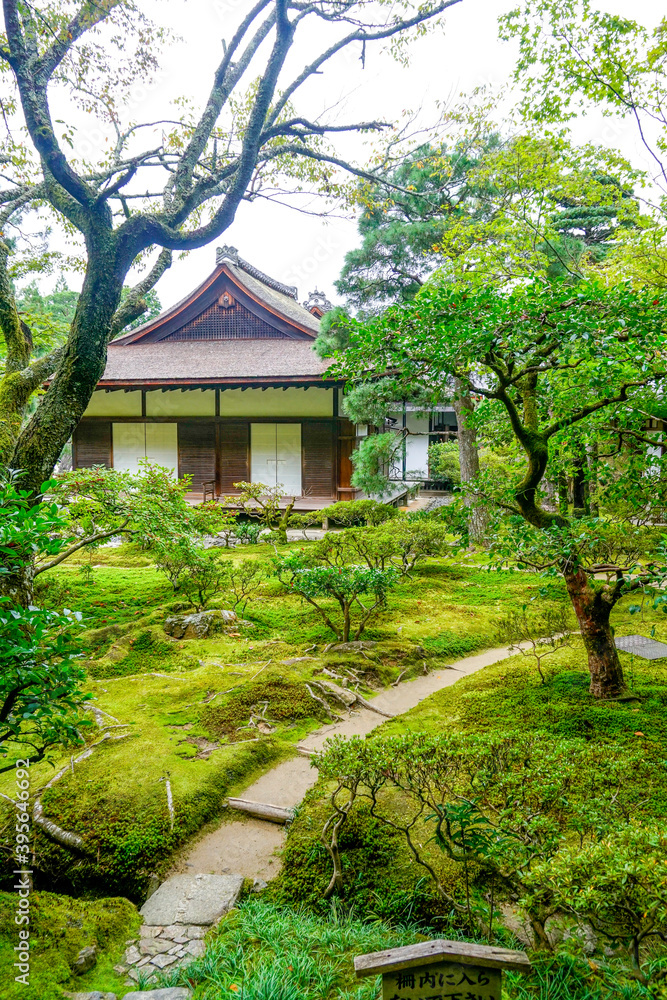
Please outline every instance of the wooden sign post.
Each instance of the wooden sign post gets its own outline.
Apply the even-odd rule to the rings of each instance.
[[[433,940],[410,946],[358,956],[354,961],[356,974],[359,978],[382,973],[382,1000],[501,1000],[503,968],[527,973],[532,966],[525,953],[460,941]]]

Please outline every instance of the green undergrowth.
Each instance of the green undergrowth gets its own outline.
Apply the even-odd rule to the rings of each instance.
[[[547,661],[547,683],[543,685],[531,660],[520,655],[496,663],[434,694],[406,713],[382,724],[369,738],[378,739],[411,731],[436,734],[447,731],[476,734],[547,733],[559,738],[580,738],[591,742],[624,744],[654,765],[651,792],[638,783],[634,793],[636,815],[663,820],[667,813],[667,672],[664,661],[643,662],[622,653],[630,700],[599,702],[588,693],[589,678],[584,650],[578,639],[572,649],[564,649]],[[388,920],[413,918],[437,923],[437,903],[425,873],[413,860],[403,838],[379,823],[362,807],[354,809],[340,834],[347,901],[365,917],[378,916]],[[319,838],[330,812],[329,788],[320,780],[306,797],[288,834],[283,871],[271,890],[282,902],[304,901],[318,912],[327,905],[321,901],[331,873],[331,862]],[[414,832],[428,859],[438,869],[445,886],[455,894],[464,874],[461,866],[447,860],[434,844],[427,843],[432,833],[427,822]],[[655,628],[657,637],[667,639],[667,621],[641,622],[621,608],[615,625],[621,635]],[[401,813],[401,800],[396,794],[382,807]],[[483,889],[485,872],[480,867],[474,875]]]
[[[30,898],[30,962],[29,985],[14,980],[19,971],[14,968],[15,957],[14,946],[19,943],[18,928],[14,921],[16,910],[16,894],[0,891],[0,994],[4,1000],[61,1000],[64,989],[86,991],[93,988],[105,991],[118,991],[122,995],[122,980],[113,971],[113,965],[120,961],[126,940],[137,933],[141,921],[135,907],[125,898],[77,899],[48,892],[32,892]],[[96,946],[98,955],[95,969],[82,976],[73,976],[71,965],[82,947]]]
[[[365,697],[399,679],[438,669],[460,656],[495,644],[496,623],[509,608],[538,594],[538,579],[526,574],[488,573],[473,562],[460,568],[440,559],[426,560],[388,596],[387,609],[364,635],[378,644],[372,649],[347,654],[325,648],[336,640],[315,611],[269,576],[243,614],[242,621],[206,639],[174,640],[163,632],[165,617],[188,609],[182,598],[135,545],[101,549],[40,576],[39,600],[52,608],[70,607],[83,613],[83,628],[80,635],[93,701],[113,737],[74,767],[42,797],[46,816],[82,838],[87,852],[77,857],[37,831],[37,883],[70,891],[141,898],[151,874],[168,871],[170,858],[193,834],[222,815],[225,797],[240,792],[262,771],[293,752],[293,746],[328,718],[304,685],[312,679],[331,679],[324,673],[357,678]],[[252,558],[270,562],[274,548],[262,545],[217,553],[220,560]],[[31,769],[33,794],[54,775],[53,766],[45,762]],[[72,746],[54,765],[61,768],[83,749]],[[12,775],[0,777],[0,791],[11,795]],[[223,593],[213,598],[212,607],[229,607],[229,596]],[[166,780],[174,801],[173,829],[167,807]],[[85,732],[88,743],[98,740],[101,732],[93,725]],[[258,729],[251,726],[251,717],[267,720]],[[1,804],[0,821],[8,808]]]
[[[191,964],[186,971],[161,975],[160,980],[164,986],[184,985],[193,989],[193,1000],[216,1000],[237,995],[245,1000],[378,1000],[380,984],[378,975],[358,980],[354,972],[354,958],[359,955],[412,944],[433,936],[433,929],[410,922],[392,925],[379,920],[362,921],[353,910],[338,901],[330,903],[322,914],[316,915],[301,907],[290,907],[262,898],[246,900],[207,937],[205,955]],[[537,959],[531,974],[504,973],[503,1000],[649,1000],[651,994],[640,985],[611,983],[593,965],[574,957],[565,956],[558,961]],[[461,936],[455,927],[447,924],[446,937],[456,939]]]
[[[237,995],[247,1000],[350,1000],[373,1000],[377,995],[377,983],[374,978],[361,982],[355,978],[353,960],[355,955],[413,943],[421,938],[413,928],[397,929],[378,923],[372,924],[361,922],[342,907],[329,907],[326,916],[317,917],[301,908],[288,908],[260,899],[249,898],[228,916],[208,938],[205,955],[190,965],[185,973],[162,977],[165,983],[194,986],[194,1000],[210,1000]]]

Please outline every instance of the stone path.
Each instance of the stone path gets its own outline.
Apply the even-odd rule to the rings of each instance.
[[[147,978],[149,990],[125,994],[124,1000],[186,1000],[191,991],[182,988],[150,989],[151,978],[160,970],[184,965],[204,953],[204,936],[238,901],[245,877],[254,877],[260,885],[277,874],[280,867],[279,852],[284,842],[284,828],[270,822],[249,818],[226,823],[191,846],[176,865],[171,875],[146,901],[140,911],[143,921],[139,938],[127,942],[123,963],[114,969],[120,975],[128,975],[128,986]],[[375,707],[392,715],[399,715],[414,707],[431,694],[453,684],[460,678],[512,655],[506,646],[462,659],[441,670],[383,690],[372,700]],[[244,798],[292,809],[298,805],[317,779],[317,772],[308,758],[300,756],[288,759],[264,774],[243,792]],[[332,735],[366,735],[386,720],[375,712],[361,707],[335,724],[328,725],[310,734],[306,742],[309,749],[318,751]],[[68,994],[78,1000],[117,1000],[111,994]]]
[[[172,873],[223,873],[234,872],[247,877],[258,877],[267,881],[276,876],[280,869],[279,853],[285,838],[284,828],[268,822],[250,818],[223,822],[220,827],[188,846],[175,863]],[[453,684],[460,678],[512,655],[506,646],[461,659],[448,667],[386,689],[372,699],[373,705],[393,715],[399,715],[414,707],[431,694]],[[286,760],[264,774],[243,792],[243,798],[290,808],[296,807],[316,781],[317,772],[308,758],[299,756]],[[333,735],[365,735],[386,720],[374,712],[362,708],[354,711],[340,721],[311,733],[303,744],[316,751]]]
[[[139,982],[141,976],[149,976],[160,970],[182,966],[204,954],[204,936],[238,901],[244,881],[243,876],[235,874],[198,874],[174,876],[163,883],[146,901],[140,911],[143,921],[139,938],[128,942],[123,963],[113,968],[120,975],[128,974],[130,981]]]

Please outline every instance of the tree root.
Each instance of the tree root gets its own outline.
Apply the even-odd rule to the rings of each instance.
[[[387,718],[392,718],[395,716],[391,713],[388,713],[378,708],[357,693],[356,694],[356,698],[357,702],[360,706]]]
[[[405,674],[409,669],[410,668],[405,668],[399,675],[395,681],[390,685],[393,687],[397,687],[400,683]]]
[[[108,719],[115,723],[119,724],[119,720],[104,711],[98,707],[90,704],[86,704],[83,710],[90,712],[94,715],[97,726],[101,729],[109,728],[103,721],[103,719]]]
[[[90,849],[79,835],[63,829],[54,822],[45,817],[41,799],[38,795],[33,806],[33,822],[42,828],[50,838],[70,850],[74,850],[89,856],[95,856],[96,852]],[[96,747],[109,740],[116,741],[123,739],[131,735],[130,733],[111,736],[107,730],[97,742],[88,747],[85,751],[54,775],[41,790],[40,795],[63,777],[74,766],[92,755]]]
[[[312,689],[308,683],[306,683],[305,686],[307,690],[310,695],[324,710],[331,721],[333,721],[333,714],[331,709],[325,699],[315,694]]]

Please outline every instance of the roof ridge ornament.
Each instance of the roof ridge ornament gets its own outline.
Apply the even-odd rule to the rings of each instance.
[[[216,248],[216,265],[220,265],[227,261],[239,266],[239,256],[238,251],[235,247],[224,245],[221,247]]]
[[[324,292],[320,291],[316,287],[313,291],[309,292],[308,297],[309,298],[301,304],[309,311],[314,313],[316,311],[321,315],[333,309],[333,305]]]
[[[291,298],[298,302],[298,290],[296,286],[289,286],[274,279],[240,257],[237,249],[234,247],[226,246],[216,248],[216,265],[220,266],[226,263],[231,263],[274,290]]]

